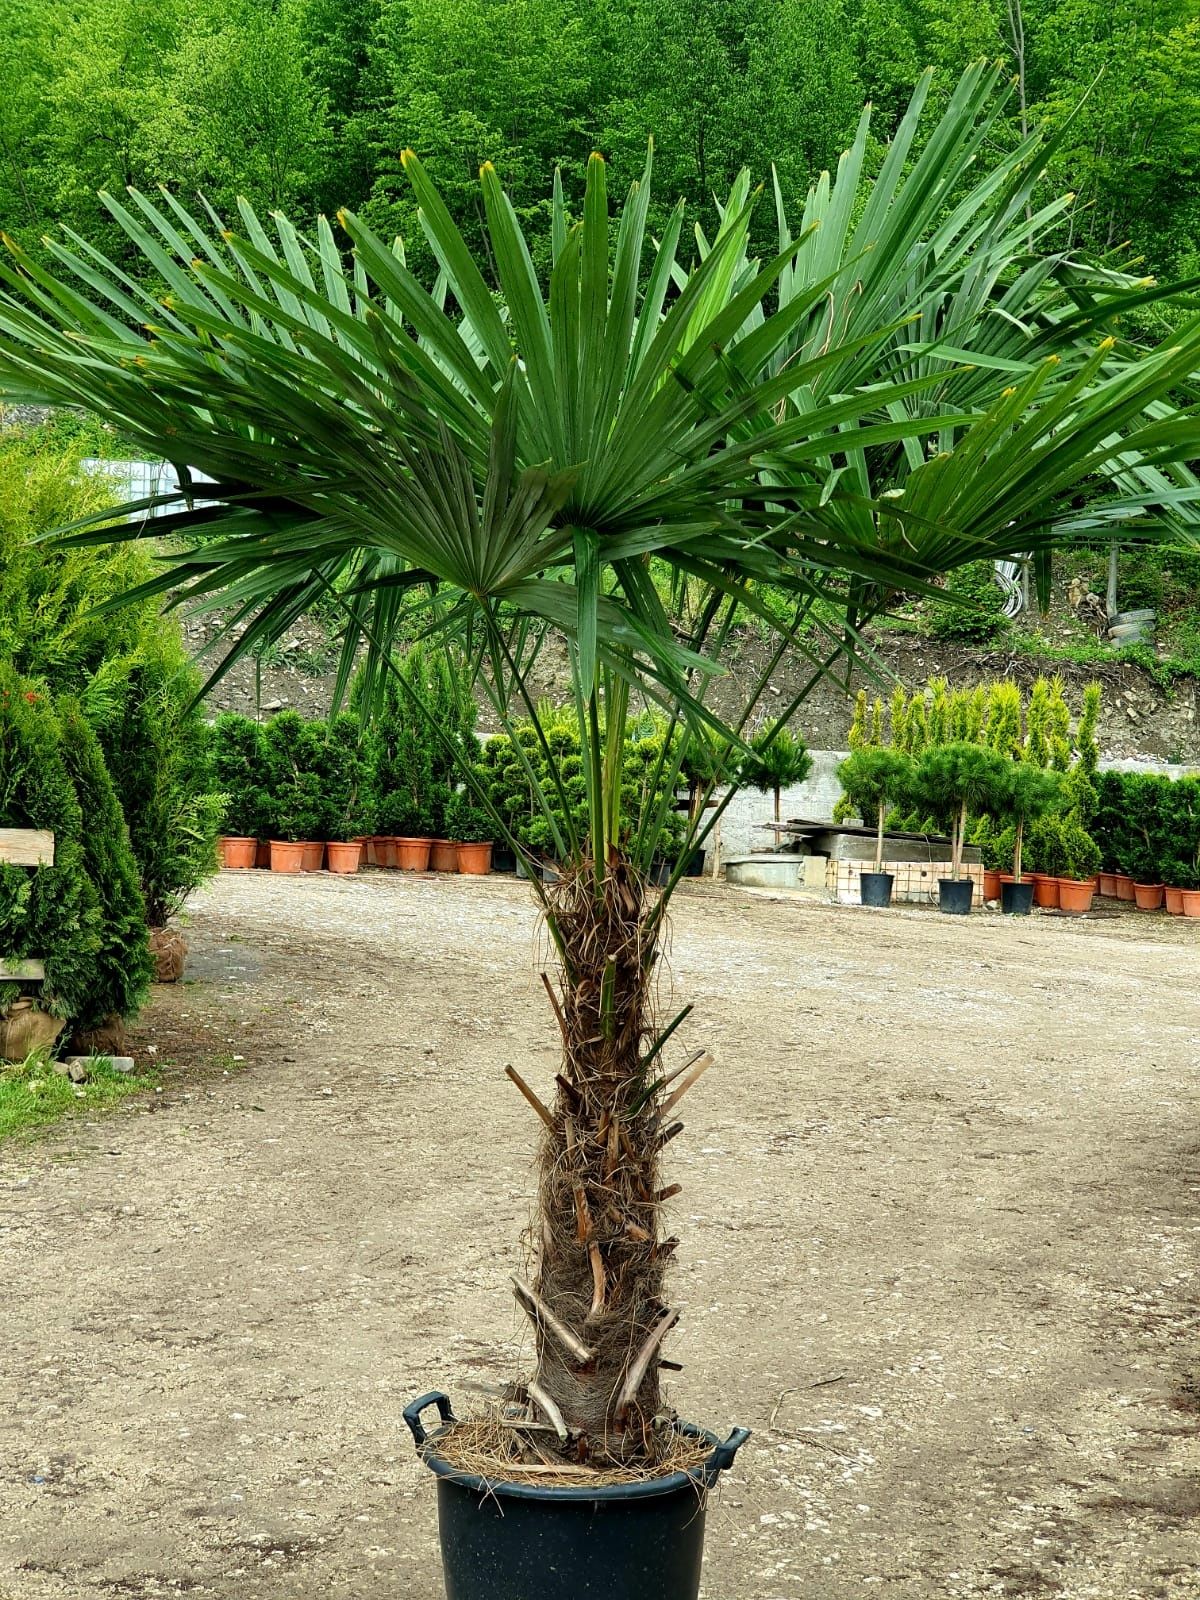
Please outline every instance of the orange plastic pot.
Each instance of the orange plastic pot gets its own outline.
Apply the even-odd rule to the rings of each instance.
[[[303,871],[304,852],[305,844],[299,842],[283,841],[270,841],[270,868],[272,872],[287,873],[298,873]]]
[[[1094,880],[1073,880],[1065,878],[1055,879],[1058,889],[1058,906],[1066,914],[1082,914],[1090,911],[1095,891]]]
[[[326,846],[328,870],[333,873],[346,874],[357,873],[360,867],[363,847],[361,842],[340,842],[330,841]]]
[[[323,841],[303,841],[303,871],[317,871],[321,870],[324,858],[325,846]]]
[[[1182,890],[1181,894],[1182,908],[1183,915],[1190,918],[1200,918],[1200,890]]]
[[[1116,896],[1119,900],[1130,901],[1135,900],[1134,885],[1132,877],[1122,874],[1115,874],[1115,881]]]
[[[493,844],[489,842],[457,843],[457,852],[458,872],[468,875],[487,875],[491,870]]]
[[[394,865],[404,871],[425,871],[430,867],[431,839],[395,837],[390,842],[394,852]]]
[[[1152,885],[1134,883],[1136,909],[1145,910],[1157,910],[1162,907],[1164,895],[1164,886],[1160,884]]]
[[[1099,892],[1103,897],[1116,898],[1116,874],[1101,872],[1099,876]]]
[[[1060,880],[1054,877],[1039,873],[1030,875],[1034,885],[1034,893],[1035,903],[1043,909],[1059,908],[1059,888]]]
[[[1001,872],[985,869],[983,875],[983,900],[988,901],[996,900],[1000,897]]]
[[[433,839],[431,845],[429,866],[432,870],[447,873],[458,872],[458,845],[453,841],[442,839]]]
[[[223,866],[230,870],[245,870],[254,868],[257,859],[258,841],[251,837],[227,836],[221,839],[220,843]]]
[[[1167,886],[1164,890],[1165,909],[1170,915],[1183,915],[1183,890]]]

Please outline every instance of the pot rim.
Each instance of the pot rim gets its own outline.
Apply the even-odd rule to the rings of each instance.
[[[452,1430],[458,1420],[449,1414],[449,1398],[434,1392],[405,1408],[404,1419],[412,1430],[420,1459],[441,1479],[484,1496],[506,1496],[510,1498],[574,1503],[654,1498],[688,1486],[708,1489],[716,1480],[720,1472],[732,1466],[737,1451],[750,1435],[750,1430],[736,1427],[724,1442],[709,1430],[684,1421],[674,1422],[676,1432],[706,1441],[713,1447],[708,1457],[694,1467],[632,1484],[557,1486],[518,1483],[500,1478],[494,1479],[459,1471],[436,1452],[436,1443]],[[427,1435],[419,1420],[419,1411],[438,1402],[443,1424]]]

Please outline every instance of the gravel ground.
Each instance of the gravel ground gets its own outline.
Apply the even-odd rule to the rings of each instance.
[[[1200,1244],[1195,925],[1127,913],[1079,920],[857,911],[698,884],[682,891],[675,911],[671,983],[697,1006],[686,1046],[712,1045],[718,1063],[686,1101],[687,1133],[671,1145],[681,1324],[668,1352],[686,1364],[672,1394],[683,1416],[756,1430],[710,1512],[705,1600],[859,1600],[993,1595],[1123,1600],[1200,1595]],[[534,1117],[501,1074],[506,1061],[547,1085],[556,1065],[552,1021],[537,979],[539,933],[525,887],[512,881],[223,875],[195,904],[188,982],[157,994],[138,1043],[171,1064],[161,1094],[0,1152],[0,1270],[8,1287],[0,1377],[0,1594],[7,1600],[91,1600],[183,1594],[224,1600],[433,1600],[440,1596],[432,1480],[416,1461],[398,1413],[414,1393],[505,1379],[522,1357],[524,1330],[506,1287],[527,1218]]]

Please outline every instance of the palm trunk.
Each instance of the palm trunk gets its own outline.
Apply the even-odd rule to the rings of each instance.
[[[657,1451],[650,1423],[660,1409],[659,1342],[676,1318],[663,1300],[665,1268],[676,1241],[660,1239],[659,1152],[676,1127],[662,1127],[661,1063],[643,1069],[644,1046],[652,1031],[649,994],[656,957],[646,923],[651,907],[638,874],[618,859],[598,885],[589,865],[556,885],[548,914],[561,957],[561,996],[552,996],[563,1036],[563,1067],[542,1143],[537,1205],[540,1247],[532,1293],[518,1285],[518,1294],[535,1321],[537,1364],[529,1396],[570,1445],[571,1460],[653,1462]]]

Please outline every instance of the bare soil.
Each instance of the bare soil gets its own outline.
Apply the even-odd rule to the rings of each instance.
[[[689,1095],[668,1176],[683,1183],[672,1221],[683,1240],[672,1285],[684,1319],[667,1352],[686,1364],[672,1391],[681,1414],[722,1430],[737,1422],[755,1429],[709,1516],[706,1600],[905,1600],[978,1595],[1073,1600],[1164,1600],[1200,1594],[1200,1155],[1195,926],[1124,911],[1082,920],[864,912],[701,884],[681,892],[675,911],[671,982],[697,1009],[682,1049],[711,1044],[719,1063]],[[510,1377],[528,1343],[507,1285],[528,1216],[535,1117],[501,1073],[506,1061],[546,1088],[556,1065],[553,1023],[537,978],[540,943],[527,887],[511,880],[285,877],[225,874],[196,902],[188,982],[158,991],[137,1045],[169,1062],[163,1092],[0,1151],[0,1272],[6,1287],[0,1383],[0,1593],[7,1600],[142,1600],[174,1594],[232,1600],[429,1600],[440,1596],[433,1489],[399,1418],[407,1399],[436,1386],[469,1403],[469,1383]]]

